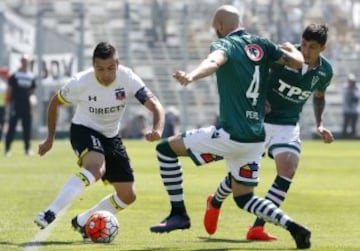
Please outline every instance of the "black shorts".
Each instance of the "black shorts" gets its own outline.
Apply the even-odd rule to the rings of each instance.
[[[106,171],[102,179],[103,181],[107,181],[111,183],[116,182],[133,182],[134,180],[133,169],[125,148],[120,137],[108,138],[101,134],[96,131],[89,128],[81,125],[71,124],[70,133],[70,139],[72,147],[76,154],[79,158],[85,153],[89,151],[95,151],[104,154],[106,163]]]

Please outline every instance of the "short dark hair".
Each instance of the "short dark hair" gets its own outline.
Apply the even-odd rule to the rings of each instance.
[[[304,39],[308,41],[310,41],[312,40],[317,42],[322,45],[325,45],[327,41],[327,37],[328,27],[326,24],[316,24],[312,23],[307,26],[303,32],[302,37]]]
[[[102,42],[98,43],[94,50],[93,57],[93,63],[96,58],[107,59],[112,57],[116,54],[116,50],[114,46],[107,42]]]

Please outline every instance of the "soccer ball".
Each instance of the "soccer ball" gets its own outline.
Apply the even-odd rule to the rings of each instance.
[[[107,211],[97,211],[91,216],[89,218],[86,223],[85,228],[86,233],[93,242],[100,243],[108,243],[112,242],[118,233],[119,228],[119,224],[117,218],[111,213]]]

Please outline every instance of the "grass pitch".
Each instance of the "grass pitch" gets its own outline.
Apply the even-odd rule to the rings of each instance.
[[[36,156],[28,157],[23,154],[21,141],[14,142],[12,158],[0,157],[0,183],[1,187],[0,210],[0,250],[88,250],[131,250],[135,251],[148,250],[223,250],[295,250],[295,244],[288,232],[279,227],[267,223],[266,230],[280,238],[276,242],[246,242],[245,235],[248,227],[252,224],[255,217],[237,208],[231,197],[224,202],[217,232],[211,237],[207,235],[202,225],[203,216],[207,195],[214,191],[226,172],[223,162],[216,163],[201,167],[196,167],[186,158],[181,159],[183,166],[185,195],[188,212],[192,220],[192,226],[190,230],[172,232],[167,234],[154,234],[149,232],[149,227],[158,222],[168,215],[169,211],[168,197],[162,185],[155,156],[154,144],[143,141],[124,141],[134,165],[138,198],[135,203],[117,215],[120,225],[119,234],[112,244],[104,244],[84,243],[78,234],[71,229],[70,221],[73,216],[92,206],[105,196],[113,191],[111,186],[105,186],[100,182],[87,189],[68,207],[48,229],[40,231],[33,222],[34,217],[52,201],[70,176],[78,170],[75,157],[67,140],[58,140],[54,145],[52,151],[43,157]],[[336,141],[330,145],[326,145],[319,141],[305,141],[298,171],[286,200],[282,207],[291,217],[308,226],[312,233],[312,249],[321,251],[360,250],[360,181],[360,141]],[[273,161],[268,158],[264,158],[260,173],[261,181],[255,192],[263,197],[276,175]],[[33,142],[34,150],[39,142]]]

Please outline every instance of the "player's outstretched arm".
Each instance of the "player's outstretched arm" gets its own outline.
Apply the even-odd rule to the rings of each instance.
[[[218,70],[220,66],[227,62],[227,58],[222,50],[216,50],[209,54],[207,58],[202,61],[195,69],[188,73],[187,73],[183,71],[178,71],[173,74],[173,76],[181,85],[185,86],[190,83],[198,79],[200,79],[211,75]]]
[[[43,142],[39,144],[38,150],[38,154],[41,156],[45,155],[52,147],[54,139],[55,139],[56,127],[57,122],[58,118],[58,110],[61,103],[58,98],[57,95],[54,95],[51,100],[48,107],[47,114],[47,138]]]

